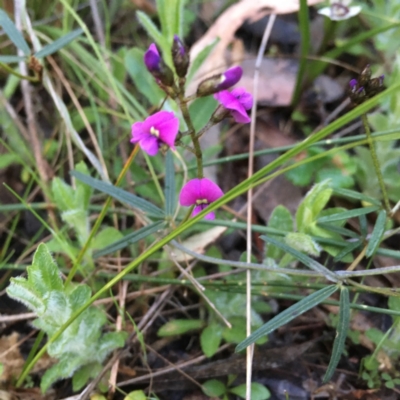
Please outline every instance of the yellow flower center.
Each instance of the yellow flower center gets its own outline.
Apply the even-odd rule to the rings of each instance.
[[[208,204],[208,203],[207,199],[198,199],[197,201],[196,199],[196,204],[199,205],[204,204]]]
[[[150,130],[150,134],[152,134],[154,136],[158,138],[159,136],[159,131],[153,127],[151,127]]]

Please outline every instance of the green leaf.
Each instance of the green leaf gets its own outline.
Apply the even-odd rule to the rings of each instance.
[[[154,78],[147,69],[143,61],[144,51],[137,48],[132,48],[126,52],[124,59],[124,64],[127,71],[139,92],[147,98],[151,105],[158,105],[166,95],[157,84]]]
[[[138,390],[131,392],[123,399],[126,400],[147,400],[147,396],[145,394],[142,390]]]
[[[380,206],[380,201],[364,194],[362,193],[347,189],[340,188],[335,187],[333,190],[335,194],[341,196],[352,199],[367,202],[365,203],[370,203],[375,205]]]
[[[332,194],[332,190],[329,186],[330,182],[326,180],[315,185],[306,195],[304,199],[301,204],[300,204],[296,213],[296,222],[298,231],[301,232],[307,233],[307,230],[312,226],[316,219],[319,213],[321,212],[328,202]]]
[[[251,400],[266,400],[270,398],[271,394],[267,388],[263,385],[259,383],[255,382],[251,383]],[[244,399],[246,398],[246,384],[243,384],[228,390],[230,392]]]
[[[207,46],[201,50],[197,56],[190,65],[187,77],[187,83],[191,82],[195,74],[206,59],[215,47],[218,42],[221,39],[217,38]]]
[[[17,62],[25,60],[25,57],[20,56],[6,55],[0,55],[0,62],[7,64],[10,63],[17,63]]]
[[[61,179],[56,177],[52,180],[51,187],[53,197],[57,207],[61,211],[68,211],[74,209],[75,207],[74,191],[72,187],[66,183]]]
[[[48,56],[54,53],[67,45],[72,41],[78,37],[83,33],[83,30],[80,28],[70,32],[64,36],[45,46],[40,50],[36,53],[34,54],[36,58],[43,58]]]
[[[332,377],[335,370],[339,362],[344,349],[345,342],[349,326],[350,316],[349,291],[347,287],[343,286],[341,288],[340,303],[339,314],[339,318],[336,335],[333,347],[331,359],[329,364],[325,375],[323,379],[324,383],[328,382]]]
[[[220,324],[213,322],[205,328],[202,332],[200,336],[200,341],[202,350],[204,354],[208,357],[212,357],[217,351],[220,345],[222,337],[222,332],[224,328]]]
[[[136,14],[140,23],[145,29],[149,35],[160,47],[164,49],[168,43],[166,39],[147,15],[141,11],[137,11]]]
[[[107,194],[116,199],[133,207],[154,215],[158,217],[163,217],[165,213],[161,209],[149,202],[141,198],[121,189],[110,184],[91,177],[76,171],[70,171],[71,175],[95,189]]]
[[[362,241],[358,241],[354,242],[351,242],[345,247],[334,257],[334,261],[340,261],[345,258],[345,257],[356,249],[361,245],[362,245]]]
[[[325,277],[327,279],[332,281],[337,282],[338,278],[333,272],[329,270],[321,264],[304,254],[287,245],[286,244],[275,239],[269,236],[261,236],[262,239],[266,241],[275,245],[293,256],[311,269],[318,272],[322,273]]]
[[[6,12],[0,9],[0,26],[2,26],[5,32],[9,38],[14,44],[18,49],[22,50],[27,57],[30,53],[30,49],[22,34],[17,28],[12,20],[8,16]]]
[[[175,173],[174,162],[172,152],[168,151],[166,155],[165,164],[166,162],[165,175],[165,205],[166,215],[172,216],[176,208],[176,192]]]
[[[386,220],[387,215],[385,210],[381,210],[378,215],[373,231],[369,240],[369,241],[366,252],[366,257],[370,257],[375,253],[379,246],[381,242],[384,232],[385,232]]]
[[[190,113],[195,130],[197,132],[206,125],[217,106],[217,101],[211,96],[202,97],[198,98],[191,103],[189,107],[189,113]]]
[[[161,327],[157,332],[158,336],[162,337],[166,337],[180,335],[186,333],[190,331],[201,329],[203,326],[203,321],[195,319],[189,320],[191,319],[177,319],[168,322]]]
[[[101,250],[94,252],[93,258],[97,258],[114,252],[126,247],[137,242],[138,241],[143,239],[156,232],[164,227],[165,223],[164,221],[159,221],[152,224],[146,226],[125,236],[119,240],[116,241]]]
[[[63,291],[63,283],[57,266],[45,244],[40,243],[34,255],[32,266],[28,267],[28,281],[33,284],[36,289],[43,295],[50,291],[54,290]]]
[[[81,208],[87,212],[90,204],[90,199],[93,191],[90,186],[78,180],[76,183],[76,190],[74,198],[76,208]],[[87,165],[82,161],[75,165],[75,168],[78,172],[89,176],[89,171]]]
[[[74,392],[78,391],[84,387],[82,386],[85,386],[87,382],[90,378],[94,377],[100,373],[102,368],[101,364],[96,362],[97,363],[92,363],[84,366],[80,368],[74,373],[72,381],[73,390]]]
[[[294,228],[293,225],[293,218],[289,210],[285,207],[281,205],[277,205],[272,212],[268,222],[268,227],[286,232],[292,232]],[[278,260],[283,257],[285,251],[271,244],[267,246],[266,256],[275,260]],[[282,241],[281,236],[275,235],[270,235],[277,240]]]
[[[106,248],[117,241],[119,241],[124,238],[122,233],[118,230],[113,227],[106,227],[101,231],[97,234],[91,243],[90,248],[100,250]]]
[[[307,311],[319,304],[333,294],[338,288],[336,285],[330,285],[308,296],[290,307],[273,318],[261,327],[255,331],[236,347],[235,352],[238,352],[243,350],[250,345],[254,343],[260,338],[270,333]]]
[[[213,398],[221,396],[226,392],[226,386],[221,381],[214,379],[213,379],[206,381],[202,386],[203,393],[210,397],[214,397]]]
[[[365,215],[376,211],[381,207],[378,206],[371,206],[367,207],[356,209],[346,211],[331,215],[322,217],[317,220],[318,223],[328,223],[336,221],[345,220],[352,218],[357,217],[361,215]]]
[[[289,232],[285,237],[285,243],[296,250],[303,252],[312,256],[320,256],[321,247],[312,239],[312,237],[304,233],[294,232]]]

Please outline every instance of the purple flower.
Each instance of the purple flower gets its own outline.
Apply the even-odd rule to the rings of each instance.
[[[195,205],[192,216],[196,215],[206,208],[207,206],[218,199],[223,196],[223,193],[219,186],[210,180],[206,178],[202,178],[200,179],[196,178],[189,181],[186,184],[181,190],[179,200],[181,205],[189,207]],[[205,219],[211,220],[215,218],[215,212],[211,212],[205,216]]]
[[[238,83],[242,76],[243,72],[242,68],[240,66],[236,66],[231,68],[226,71],[221,76],[221,82],[217,87],[218,90],[225,90],[231,87],[237,83]]]
[[[160,147],[165,144],[174,150],[175,139],[178,133],[179,127],[179,119],[175,117],[173,112],[161,111],[147,118],[142,122],[137,122],[132,125],[132,136],[131,143],[136,143],[138,142],[143,151],[152,156],[156,155]]]
[[[230,113],[236,122],[241,123],[249,123],[250,119],[246,111],[252,107],[253,102],[253,98],[251,94],[247,92],[244,88],[234,88],[231,92],[227,91],[222,91],[214,94],[214,98],[226,109],[230,111]]]
[[[146,66],[147,69],[151,72],[159,72],[161,68],[161,58],[157,48],[155,44],[153,42],[149,47],[149,48],[144,55],[144,62]]]

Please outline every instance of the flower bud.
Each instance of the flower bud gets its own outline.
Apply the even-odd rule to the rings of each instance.
[[[383,85],[384,75],[371,79],[371,72],[370,67],[368,64],[360,74],[359,79],[354,79],[350,80],[349,85],[349,89],[348,94],[353,104],[357,105],[362,103],[366,100],[374,96],[379,93],[383,89]]]
[[[243,71],[240,66],[236,66],[229,69],[222,74],[215,75],[201,82],[197,90],[197,96],[204,96],[212,94],[229,88],[237,83],[241,79]]]
[[[149,47],[149,49],[145,52],[144,57],[144,62],[148,70],[156,79],[159,82],[166,86],[172,86],[174,81],[173,74],[171,70],[164,62],[160,55],[156,45],[153,42]]]
[[[175,68],[177,75],[181,78],[185,77],[187,73],[190,61],[190,57],[187,48],[178,36],[175,34],[171,51],[172,53],[172,57]]]

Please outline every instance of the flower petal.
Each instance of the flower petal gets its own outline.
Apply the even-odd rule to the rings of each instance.
[[[175,140],[179,130],[179,120],[176,116],[172,119],[163,121],[156,126],[156,128],[159,132],[159,138],[165,143],[173,149],[174,149]]]
[[[235,110],[231,111],[231,114],[235,121],[235,122],[244,124],[246,123],[250,123],[251,121],[250,117],[247,114],[245,110],[241,111],[238,111]]]
[[[243,107],[247,110],[251,109],[253,105],[253,96],[243,88],[236,88],[231,91],[232,95],[237,98],[237,100],[241,103]]]
[[[145,139],[140,140],[139,144],[142,150],[146,152],[148,155],[153,156],[157,154],[159,148],[159,144],[158,140],[155,136],[149,135],[150,136],[143,138]]]
[[[168,121],[177,117],[175,117],[173,112],[164,111],[160,111],[146,118],[144,122],[143,123],[143,129],[149,132],[152,127],[158,129],[158,125],[163,122]]]
[[[144,131],[143,128],[143,122],[135,122],[132,126],[132,131],[131,129],[132,137],[131,142],[134,143],[135,143],[143,139],[149,135],[149,132]]]
[[[200,199],[201,180],[199,179],[192,179],[185,184],[181,190],[179,197],[179,201],[182,206],[191,206],[195,204],[198,199]]]
[[[144,55],[144,62],[146,66],[146,67],[150,72],[153,71],[158,71],[160,68],[161,57],[160,56],[157,48],[155,44],[153,43],[152,43],[147,50]]]
[[[223,193],[219,186],[210,180],[206,178],[202,178],[200,181],[200,195],[199,199],[205,199],[210,203],[211,203],[216,200],[223,196]]]
[[[195,207],[192,213],[192,215],[193,217],[200,213],[202,211],[208,206],[206,205],[199,205]],[[214,220],[215,218],[215,214],[213,211],[205,215],[204,219],[209,220]]]

